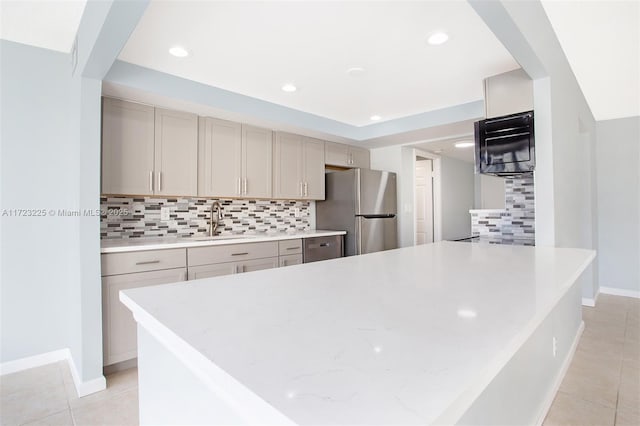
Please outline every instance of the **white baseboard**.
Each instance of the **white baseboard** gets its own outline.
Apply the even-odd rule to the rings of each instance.
[[[0,375],[4,375],[13,373],[36,367],[45,365],[64,360],[68,360],[69,356],[69,349],[62,349],[37,355],[6,362],[0,364]]]
[[[66,360],[72,375],[77,394],[81,397],[106,389],[106,379],[102,375],[97,378],[87,381],[81,381],[79,374],[69,348],[63,349],[11,361],[0,363],[0,375],[4,375],[18,372],[32,368],[38,367],[60,361]]]
[[[566,357],[563,362],[560,370],[554,381],[552,388],[545,398],[543,403],[541,412],[536,425],[541,426],[545,419],[566,374],[572,361],[580,339],[585,327],[584,321],[582,321],[580,325],[577,333]]]
[[[598,297],[600,293],[600,289],[598,289],[598,290],[593,298],[582,298],[582,305],[585,306],[590,307],[594,307],[596,306]]]
[[[622,289],[611,287],[600,287],[600,293],[611,295],[621,296],[628,297],[636,298],[640,298],[640,291],[634,290]]]

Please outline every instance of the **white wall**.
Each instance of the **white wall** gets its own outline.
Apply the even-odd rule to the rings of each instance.
[[[598,228],[599,255],[598,260],[600,286],[631,291],[640,297],[640,116],[597,122],[596,162],[597,166]]]
[[[505,178],[482,174],[475,174],[475,198],[474,205],[476,209],[505,209]]]
[[[471,237],[471,219],[469,210],[474,208],[475,186],[475,182],[474,165],[466,162],[447,157],[441,157],[441,180],[442,238],[444,240],[450,240]]]
[[[1,294],[1,326],[0,363],[69,347],[76,352],[79,348],[77,317],[80,307],[75,294],[79,281],[78,217],[61,217],[49,212],[61,209],[74,209],[78,207],[78,139],[75,134],[73,95],[74,91],[68,55],[0,40],[0,85],[2,114],[0,123],[2,150],[1,164],[2,208],[4,212],[20,209],[35,211],[44,210],[45,217],[31,217],[2,215],[2,248],[0,288]]]

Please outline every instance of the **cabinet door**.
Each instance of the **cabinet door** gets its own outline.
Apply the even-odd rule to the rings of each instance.
[[[259,198],[272,198],[272,179],[273,131],[244,125],[242,127],[242,146],[243,154],[242,156],[243,182],[242,192],[244,197]]]
[[[241,124],[229,121],[207,118],[200,118],[199,128],[198,157],[198,196],[237,197],[241,196],[242,160],[242,129]]]
[[[344,167],[349,167],[349,148],[347,145],[330,142],[325,142],[325,164],[330,165]]]
[[[249,260],[241,262],[237,262],[237,272],[240,273],[256,271],[267,269],[270,269],[278,267],[278,257],[272,257],[270,258],[265,258],[261,259]]]
[[[197,115],[188,113],[160,109],[156,109],[155,118],[155,160],[154,164],[156,173],[155,194],[160,195],[180,195],[184,196],[197,194],[197,166],[198,144],[198,122]]]
[[[302,136],[281,132],[277,132],[274,148],[274,167],[273,171],[274,179],[274,197],[282,199],[290,198],[299,199],[303,197],[303,173]]]
[[[235,273],[237,267],[235,262],[229,262],[227,263],[223,263],[189,267],[188,272],[188,279],[190,280],[213,277],[228,275]]]
[[[301,264],[303,263],[303,259],[302,254],[295,254],[291,255],[279,256],[279,266],[282,267],[296,265]]]
[[[360,168],[370,168],[370,153],[368,149],[351,147],[350,150],[351,167]]]
[[[305,138],[304,143],[303,155],[304,173],[304,198],[308,199],[319,200],[325,198],[325,175],[324,142],[313,138]]]
[[[104,365],[109,365],[137,357],[137,344],[136,323],[130,310],[119,301],[119,291],[134,288],[184,281],[186,277],[186,268],[108,276],[102,278],[103,322],[103,337]]]
[[[103,98],[102,125],[102,194],[113,194],[151,195],[153,191],[154,153],[154,108],[150,106],[108,98]]]

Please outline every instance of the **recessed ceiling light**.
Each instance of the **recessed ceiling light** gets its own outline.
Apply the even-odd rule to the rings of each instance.
[[[474,318],[478,315],[477,314],[475,311],[467,309],[461,309],[457,311],[457,315],[462,318]]]
[[[351,67],[346,71],[349,76],[356,77],[360,76],[365,73],[363,72],[365,71],[363,67]]]
[[[443,32],[435,32],[429,36],[428,40],[427,40],[429,44],[434,45],[439,45],[445,43],[448,39],[449,38],[447,34]]]
[[[289,83],[285,84],[280,88],[283,90],[283,91],[291,93],[297,91],[297,87],[293,84]]]
[[[474,142],[464,141],[466,142],[458,142],[453,145],[457,148],[467,148],[472,147],[475,145]]]
[[[370,120],[375,121],[379,121],[381,118],[381,116],[377,115],[372,115],[370,118]]]
[[[180,46],[174,46],[169,49],[169,53],[174,56],[177,57],[181,58],[186,57],[189,55],[189,51],[186,49]]]

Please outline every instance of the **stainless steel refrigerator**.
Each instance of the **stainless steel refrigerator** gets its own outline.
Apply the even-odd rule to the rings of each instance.
[[[391,172],[363,169],[351,169],[351,170],[331,172],[326,174],[326,200],[316,202],[316,225],[317,229],[336,230],[345,230],[345,256],[369,253],[397,248],[397,219],[396,174]]]

